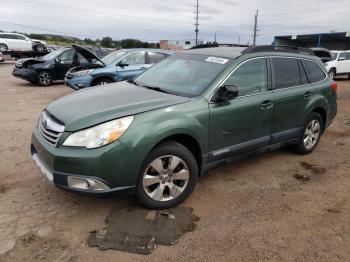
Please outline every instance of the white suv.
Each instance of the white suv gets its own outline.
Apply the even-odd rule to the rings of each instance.
[[[0,33],[0,52],[13,51],[32,51],[33,49],[33,43],[31,39],[23,35],[14,33]]]
[[[348,75],[349,80],[350,78],[350,50],[348,51],[331,51],[332,57],[333,60],[326,63],[325,64],[327,70],[330,78],[334,78],[336,76]]]

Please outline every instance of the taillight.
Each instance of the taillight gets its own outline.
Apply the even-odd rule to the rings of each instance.
[[[337,92],[337,82],[334,81],[331,86],[331,89],[335,92]]]

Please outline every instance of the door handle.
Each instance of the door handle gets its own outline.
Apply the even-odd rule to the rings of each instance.
[[[273,100],[266,100],[262,102],[260,107],[262,108],[260,109],[269,109],[273,107]]]
[[[312,93],[310,92],[306,92],[304,95],[304,99],[310,99],[312,95]]]

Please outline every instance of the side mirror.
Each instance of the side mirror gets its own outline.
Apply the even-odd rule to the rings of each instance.
[[[116,65],[118,66],[122,68],[123,68],[129,65],[129,64],[126,63],[122,61],[121,61]]]
[[[214,96],[213,99],[214,102],[223,102],[231,100],[237,97],[239,93],[239,92],[236,86],[230,85],[223,85],[225,86],[221,86]]]

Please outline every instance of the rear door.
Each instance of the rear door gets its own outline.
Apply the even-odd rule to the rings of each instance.
[[[245,153],[266,146],[270,143],[270,135],[273,106],[273,92],[268,92],[269,84],[269,79],[267,58],[254,58],[244,62],[236,68],[230,76],[226,79],[222,85],[228,85],[237,87],[239,93],[237,98],[229,101],[216,103],[212,102],[209,104],[210,114],[209,149],[209,161],[215,161],[233,155]]]
[[[121,81],[130,79],[138,75],[150,66],[146,64],[146,52],[142,51],[136,51],[134,52],[128,53],[118,64],[117,68],[118,74],[118,81]]]
[[[307,86],[308,81],[304,67],[300,59],[296,58],[278,57],[270,57],[273,78],[274,102],[273,117],[271,135],[272,133],[272,144],[278,143],[298,137],[301,131],[305,117],[305,108],[308,101],[313,95]]]
[[[339,74],[346,73],[350,73],[350,52],[341,52],[339,55],[337,63],[337,73],[341,73]]]

